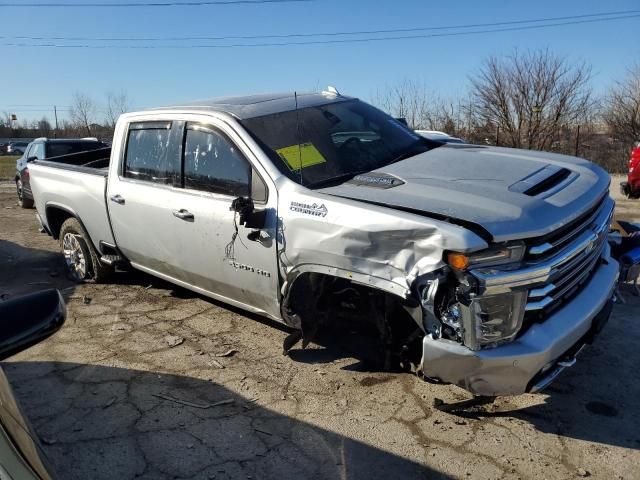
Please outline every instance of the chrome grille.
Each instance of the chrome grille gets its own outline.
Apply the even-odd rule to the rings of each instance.
[[[613,202],[609,200],[601,203],[596,210],[590,213],[587,218],[580,221],[577,227],[556,237],[555,241],[546,243],[552,247],[546,250],[557,253],[553,257],[558,259],[544,283],[529,289],[528,300],[525,311],[531,316],[530,312],[535,312],[537,319],[541,320],[576,293],[581,285],[587,281],[595,270],[607,242],[608,228],[610,224],[613,211]],[[549,258],[549,254],[545,254],[543,258]],[[543,255],[537,252],[532,255]],[[530,248],[530,254],[532,248],[536,250],[536,246]]]
[[[608,203],[608,197],[606,194],[593,208],[563,228],[551,234],[539,239],[532,240],[527,252],[527,258],[534,261],[548,258],[559,251],[578,235],[579,235],[597,221],[599,216],[606,207]]]
[[[586,282],[597,269],[598,264],[607,246],[607,235],[615,203],[607,195],[598,205],[563,229],[542,239],[531,240],[523,263],[516,269],[481,268],[471,271],[479,283],[482,295],[489,295],[526,290],[528,294],[525,310],[525,326],[532,321],[542,321],[554,310],[558,308],[579,290],[580,286]]]

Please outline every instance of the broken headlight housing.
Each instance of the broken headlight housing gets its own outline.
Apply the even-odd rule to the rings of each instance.
[[[527,297],[527,290],[513,291],[492,295],[477,295],[470,281],[466,294],[457,296],[458,303],[453,304],[441,312],[440,318],[443,323],[450,323],[451,317],[460,319],[462,342],[471,349],[476,350],[485,347],[490,347],[513,340],[522,326]],[[523,258],[526,248],[524,242],[515,242],[507,244],[493,246],[487,249],[472,253],[447,252],[445,261],[458,272],[456,276],[462,282],[469,280],[471,276],[466,273],[468,269],[500,266],[504,269],[508,269],[519,264]]]
[[[523,290],[493,295],[479,296],[472,299],[470,303],[462,308],[464,332],[464,343],[473,350],[493,346],[513,340],[521,328],[523,320],[527,297],[527,292]]]

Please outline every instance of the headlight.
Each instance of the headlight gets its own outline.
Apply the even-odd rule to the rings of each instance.
[[[472,300],[466,311],[464,322],[464,343],[470,348],[475,350],[485,346],[496,345],[513,339],[521,328],[527,296],[526,291],[515,291],[509,293],[478,297]]]
[[[489,248],[478,252],[467,254],[456,252],[448,252],[446,256],[446,260],[448,264],[458,270],[463,270],[475,266],[486,266],[501,265],[509,263],[514,263],[519,261],[524,257],[525,247],[524,243],[517,243],[507,245]]]

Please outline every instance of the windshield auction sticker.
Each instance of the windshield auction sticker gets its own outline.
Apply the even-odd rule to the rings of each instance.
[[[304,143],[299,145],[293,145],[276,150],[276,152],[286,163],[291,170],[295,171],[315,165],[319,164],[326,163],[326,159],[322,155],[312,143]]]

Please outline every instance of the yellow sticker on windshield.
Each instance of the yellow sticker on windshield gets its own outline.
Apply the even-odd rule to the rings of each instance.
[[[327,161],[312,143],[304,143],[299,145],[293,145],[276,150],[276,152],[286,163],[291,170],[294,171],[311,166],[323,163]]]

